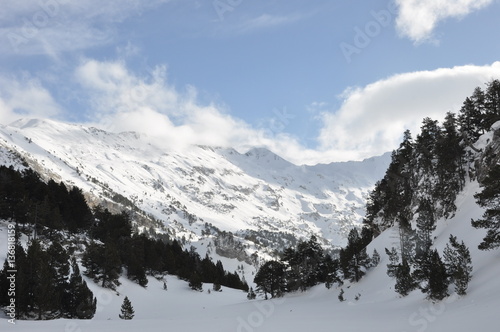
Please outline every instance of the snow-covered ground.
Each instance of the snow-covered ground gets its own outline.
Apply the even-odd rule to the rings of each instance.
[[[364,331],[397,332],[450,331],[498,331],[500,300],[500,250],[484,252],[476,248],[486,232],[472,228],[469,219],[481,217],[483,211],[475,205],[473,194],[479,190],[477,183],[470,183],[457,200],[458,211],[453,219],[438,221],[435,245],[441,252],[452,233],[469,246],[474,267],[473,276],[466,297],[457,297],[450,286],[450,297],[441,302],[433,303],[425,299],[425,295],[418,290],[403,299],[394,291],[394,282],[386,274],[387,259],[383,248],[397,245],[393,229],[388,229],[369,245],[368,252],[372,252],[374,247],[381,255],[382,259],[379,265],[373,269],[358,283],[342,285],[346,302],[338,301],[339,288],[326,289],[323,285],[319,285],[307,292],[290,294],[275,300],[247,300],[244,292],[225,288],[219,293],[206,291],[213,285],[204,285],[204,292],[195,292],[189,289],[188,285],[174,276],[167,276],[168,291],[163,291],[163,283],[151,277],[146,289],[122,278],[118,293],[103,289],[91,282],[88,283],[98,300],[98,310],[93,320],[17,321],[15,326],[8,323],[6,318],[0,318],[0,330],[61,332],[110,331],[213,331],[217,332],[232,331],[244,332],[257,331]],[[122,321],[118,317],[124,296],[129,297],[135,310],[135,318],[130,321]],[[5,225],[0,233],[0,248],[6,248]]]

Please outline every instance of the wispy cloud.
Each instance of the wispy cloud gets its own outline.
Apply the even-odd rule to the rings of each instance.
[[[0,48],[0,52],[6,54],[16,54],[27,55],[42,54],[55,57],[62,52],[79,50],[109,43],[115,36],[114,25],[123,21],[130,17],[169,1],[170,0],[155,0],[146,2],[138,0],[111,0],[107,1],[85,0],[74,2],[63,0],[49,0],[43,1],[31,0],[23,1],[10,1],[2,5],[0,36],[0,41],[4,46]]]
[[[409,38],[417,43],[432,40],[434,30],[439,22],[448,18],[460,18],[465,16],[476,10],[482,9],[492,4],[495,0],[442,0],[438,1],[434,0],[395,0],[399,8],[399,13],[396,22],[397,29],[401,35]]]
[[[301,20],[304,16],[299,14],[281,15],[262,14],[262,15],[256,17],[244,19],[236,26],[233,32],[240,33],[247,33],[259,30],[267,29],[294,23],[295,22]]]
[[[297,21],[301,19],[300,15],[295,14],[288,16],[280,16],[267,14],[263,14],[257,17],[249,19],[241,23],[237,30],[240,32],[247,32],[284,25],[292,23]]]
[[[0,124],[7,124],[21,117],[49,117],[53,118],[58,116],[62,113],[62,109],[53,97],[48,89],[44,88],[38,80],[30,78],[23,79],[0,77]]]

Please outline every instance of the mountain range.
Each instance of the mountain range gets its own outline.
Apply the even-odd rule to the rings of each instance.
[[[253,253],[263,258],[314,234],[326,249],[334,249],[345,245],[348,232],[353,227],[360,226],[364,217],[366,200],[376,181],[382,178],[390,161],[390,153],[357,162],[344,162],[309,166],[292,164],[265,148],[256,148],[243,152],[230,148],[219,148],[204,146],[193,146],[187,149],[176,149],[146,134],[131,132],[114,133],[91,127],[48,120],[22,119],[0,128],[0,163],[18,168],[31,167],[43,177],[81,188],[91,205],[101,205],[113,211],[125,210],[133,214],[134,228],[152,235],[167,234],[197,248],[202,254],[212,248],[221,256],[251,263]]]

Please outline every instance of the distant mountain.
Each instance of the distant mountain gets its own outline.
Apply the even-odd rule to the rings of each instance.
[[[390,154],[357,162],[333,163],[327,165],[297,166],[264,148],[254,148],[243,154],[233,149],[196,146],[183,150],[173,150],[145,135],[133,132],[113,133],[90,127],[47,120],[25,119],[0,127],[0,163],[10,165],[27,165],[45,177],[80,187],[91,204],[102,204],[113,210],[127,209],[135,213],[136,227],[144,231],[170,234],[200,248],[215,245],[217,253],[249,262],[252,252],[269,253],[315,234],[327,249],[345,245],[348,230],[361,223],[364,216],[367,195],[384,173],[390,161]]]

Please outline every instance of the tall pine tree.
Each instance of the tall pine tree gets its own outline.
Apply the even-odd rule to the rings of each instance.
[[[119,318],[126,320],[130,320],[134,318],[135,314],[135,312],[131,303],[127,296],[124,299],[124,300],[121,307],[121,313],[119,314]]]

